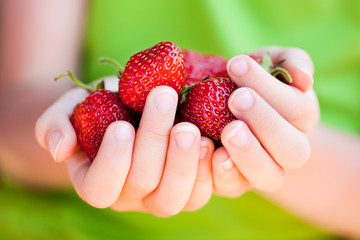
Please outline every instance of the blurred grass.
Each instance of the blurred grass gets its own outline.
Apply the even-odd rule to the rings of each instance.
[[[213,197],[209,204],[194,214],[185,212],[170,218],[161,218],[155,217],[150,214],[138,213],[118,213],[108,209],[95,209],[79,199],[73,191],[55,192],[50,191],[44,192],[25,189],[13,184],[7,184],[0,189],[0,240],[11,239],[32,239],[36,240],[49,239],[73,239],[77,240],[90,239],[233,239],[234,235],[241,239],[264,239],[264,235],[269,239],[279,240],[298,239],[338,239],[318,230],[295,218],[289,216],[289,214],[254,194],[249,192],[239,199],[229,199]]]

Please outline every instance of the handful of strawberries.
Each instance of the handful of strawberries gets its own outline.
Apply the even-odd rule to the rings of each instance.
[[[98,151],[107,127],[113,122],[121,120],[128,121],[136,127],[143,110],[149,92],[154,88],[160,85],[166,85],[173,88],[179,95],[180,102],[178,106],[177,117],[178,121],[187,121],[196,125],[200,130],[202,135],[210,138],[219,144],[222,130],[227,124],[236,119],[230,111],[227,104],[230,95],[237,87],[228,76],[226,70],[227,60],[221,56],[213,55],[206,55],[190,50],[182,50],[172,42],[160,42],[154,46],[133,55],[127,63],[123,70],[119,64],[119,92],[104,90],[103,84],[90,87],[77,80],[70,71],[57,77],[70,76],[76,84],[87,89],[91,93],[84,101],[76,106],[70,118],[76,133],[79,145],[86,153],[92,162]],[[261,56],[249,55],[272,74],[280,79],[291,80],[286,71],[279,67],[273,65],[268,55]]]

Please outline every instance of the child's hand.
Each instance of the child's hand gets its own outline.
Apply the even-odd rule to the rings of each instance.
[[[284,170],[301,167],[309,159],[310,147],[307,136],[318,122],[319,116],[318,101],[312,88],[313,80],[313,64],[307,53],[302,50],[291,48],[287,49],[276,47],[272,47],[256,52],[261,55],[268,51],[275,63],[285,58],[285,62],[280,65],[289,72],[293,80],[292,85],[287,85],[274,78],[252,59],[245,55],[236,56],[228,62],[228,73],[232,79],[240,88],[235,91],[228,100],[229,107],[238,120],[232,122],[225,127],[222,134],[222,142],[224,146],[216,150],[213,159],[213,172],[215,191],[219,195],[232,197],[240,195],[251,187],[265,191],[272,191],[279,187],[284,179]]]
[[[180,123],[173,127],[175,113],[178,100],[176,92],[171,88],[164,86],[160,86],[151,91],[147,99],[139,127],[136,133],[132,125],[124,121],[115,122],[110,125],[107,130],[97,156],[91,165],[84,152],[77,148],[77,142],[75,133],[69,119],[75,105],[85,99],[87,95],[86,91],[79,89],[74,89],[69,91],[46,111],[38,120],[36,126],[36,133],[39,143],[51,152],[57,162],[63,162],[67,160],[68,171],[73,184],[80,197],[91,205],[101,208],[110,207],[119,211],[138,211],[149,212],[161,216],[167,216],[176,214],[182,210],[195,210],[206,204],[211,197],[213,184],[211,174],[211,159],[214,149],[213,143],[208,139],[200,136],[198,128],[189,123]]]

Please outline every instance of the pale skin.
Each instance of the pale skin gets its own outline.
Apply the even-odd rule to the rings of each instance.
[[[182,211],[197,210],[208,202],[212,194],[228,197],[238,197],[248,190],[252,189],[311,223],[334,233],[354,237],[360,237],[359,223],[360,219],[360,141],[359,137],[337,131],[325,126],[318,125],[319,111],[316,97],[312,89],[313,79],[313,65],[308,54],[301,49],[270,47],[255,51],[257,53],[270,52],[274,61],[286,58],[284,65],[295,81],[290,87],[273,78],[251,59],[244,55],[237,55],[229,61],[228,72],[233,81],[241,87],[232,94],[229,100],[229,107],[238,120],[227,125],[222,134],[223,147],[215,150],[212,142],[207,138],[201,137],[198,129],[188,122],[172,125],[176,108],[177,96],[173,90],[163,86],[154,89],[148,97],[139,128],[136,132],[130,124],[119,120],[109,126],[97,156],[91,166],[86,156],[77,146],[76,137],[68,118],[74,106],[88,95],[87,91],[67,85],[66,80],[55,84],[51,80],[55,75],[70,69],[78,69],[77,57],[79,52],[85,4],[78,1],[76,6],[72,1],[60,1],[52,8],[41,8],[43,1],[37,0],[23,5],[3,0],[1,9],[6,9],[3,19],[12,20],[21,11],[23,18],[16,21],[3,21],[4,25],[12,23],[11,28],[2,28],[2,42],[0,54],[1,65],[1,113],[12,118],[1,118],[0,161],[2,172],[13,179],[33,187],[58,187],[72,185],[82,199],[91,205],[100,208],[110,207],[117,211],[135,211],[148,212],[160,216],[172,216]],[[22,49],[31,46],[32,51],[23,51],[20,62],[12,58],[14,46]],[[22,106],[25,99],[31,99],[31,108],[24,119]],[[32,135],[36,120],[36,137],[41,146],[52,154],[46,154],[36,145]],[[49,25],[33,20],[33,16],[52,19]],[[53,27],[66,30],[69,34],[54,35]],[[68,9],[70,5],[71,12],[64,21],[60,9]],[[22,99],[9,93],[13,89],[22,94]],[[36,53],[43,51],[48,54],[37,58]],[[14,111],[6,102],[18,107]],[[38,92],[34,85],[43,86]],[[23,29],[32,29],[28,34]],[[27,37],[16,37],[23,33]],[[35,28],[38,34],[32,34]]]

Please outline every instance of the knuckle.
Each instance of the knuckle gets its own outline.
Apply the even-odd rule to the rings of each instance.
[[[198,172],[197,176],[196,177],[196,181],[197,185],[199,182],[200,184],[203,183],[211,182],[212,180],[211,175],[212,174],[207,171],[208,170],[203,169],[199,169]]]
[[[306,94],[310,94],[309,95],[308,99],[309,103],[308,105],[310,106],[307,111],[306,119],[308,124],[305,127],[305,131],[309,132],[317,125],[320,120],[320,109],[318,101],[314,91],[312,91]]]
[[[291,163],[287,164],[289,165],[284,166],[284,168],[289,169],[294,169],[298,168],[302,166],[309,160],[311,153],[311,146],[305,136],[304,137],[305,140],[300,144],[296,144],[296,147],[294,147],[293,152],[295,154],[291,155],[293,156]]]
[[[304,120],[308,118],[309,116],[310,111],[305,108],[303,104],[299,103],[297,104],[296,104],[290,108],[288,116],[289,116],[288,118],[289,122],[294,123],[298,123],[305,122]]]
[[[278,129],[277,123],[276,119],[272,118],[258,118],[257,122],[258,121],[259,121],[257,125],[257,126],[261,126],[261,131],[264,136],[269,136],[273,135],[275,130]],[[252,147],[251,143],[249,146],[250,147]]]
[[[175,167],[177,168],[172,168],[171,170],[172,176],[173,174],[176,178],[181,179],[186,179],[184,178],[188,176],[190,175],[188,174],[193,172],[193,169],[182,167]]]
[[[157,204],[153,206],[153,208],[149,211],[155,215],[161,217],[171,217],[176,215],[183,209],[181,209],[177,207],[170,206],[166,204]]]
[[[130,211],[147,212],[147,211],[143,205],[142,199],[136,200],[123,198],[119,197],[116,202],[110,206],[110,210],[111,209],[114,211],[121,212]]]
[[[117,212],[123,212],[127,210],[124,210],[122,206],[117,205],[114,205],[110,206],[110,209]]]
[[[155,180],[153,174],[146,170],[142,169],[138,169],[130,179],[129,178],[128,186],[131,191],[139,195],[144,196],[150,193],[154,190],[155,190],[159,183],[159,180]]]
[[[156,188],[153,184],[146,182],[141,182],[136,180],[130,183],[129,184],[129,188],[130,188],[132,192],[136,193],[138,195],[144,196],[150,193]]]
[[[211,182],[206,182],[206,183],[199,185],[195,185],[191,194],[190,198],[187,203],[184,209],[184,210],[189,211],[194,211],[200,209],[206,205],[210,200],[213,192],[213,183]],[[199,183],[194,183],[197,184]]]
[[[205,206],[208,202],[209,200],[204,201],[206,200],[203,201],[189,202],[185,208],[185,210],[190,211],[195,211],[200,209]]]
[[[107,198],[108,194],[104,194],[98,193],[92,191],[86,190],[84,190],[80,195],[84,201],[88,203],[90,205],[96,208],[106,208],[112,205],[113,201],[110,196],[109,198],[108,196]]]
[[[310,97],[312,98],[308,98],[304,101],[300,102],[292,107],[289,111],[287,120],[294,125],[297,126],[298,129],[302,131],[307,132],[311,131],[316,125],[319,121],[320,117],[320,113],[318,104],[317,104],[316,100],[313,99],[313,96]]]
[[[191,195],[190,198],[186,204],[184,210],[189,211],[194,211],[199,209],[203,207],[210,201],[213,191],[213,184],[211,183],[207,183],[206,185],[202,185],[200,186],[194,187]]]
[[[265,165],[264,164],[265,161],[269,161],[269,159],[264,158],[264,157],[261,152],[258,152],[256,153],[251,152],[247,155],[253,155],[253,157],[248,159],[244,165],[243,168],[248,172],[255,173],[261,171],[263,171]],[[270,161],[272,161],[271,159]]]
[[[170,132],[169,130],[160,128],[158,127],[155,127],[148,129],[148,134],[150,139],[153,141],[162,143],[163,142],[169,138]]]
[[[274,174],[270,174],[265,178],[260,183],[256,184],[258,186],[254,186],[261,191],[270,192],[277,190],[281,186],[284,181],[285,177],[285,175],[283,171],[279,171],[276,175],[276,177]]]

